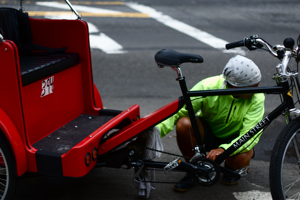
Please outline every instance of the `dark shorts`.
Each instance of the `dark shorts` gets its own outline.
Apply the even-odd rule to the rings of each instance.
[[[204,129],[204,138],[203,142],[205,145],[206,152],[207,151],[209,151],[213,149],[220,148],[218,147],[222,144],[229,144],[237,137],[232,137],[228,139],[222,139],[215,136],[211,130],[211,129],[208,123],[201,117],[197,117],[201,122]]]
[[[229,144],[237,137],[232,137],[228,139],[222,139],[215,136],[211,130],[211,129],[208,123],[201,117],[197,117],[201,122],[204,129],[204,138],[203,142],[205,145],[205,150],[208,152],[212,150],[213,149],[220,148],[218,147],[222,144]],[[253,149],[253,157],[251,158],[254,158],[255,154],[254,147]]]

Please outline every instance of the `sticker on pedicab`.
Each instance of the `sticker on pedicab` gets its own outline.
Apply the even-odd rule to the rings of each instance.
[[[52,93],[53,93],[54,84],[53,86],[54,78],[54,76],[51,77],[42,81],[42,90],[41,97],[43,97]]]

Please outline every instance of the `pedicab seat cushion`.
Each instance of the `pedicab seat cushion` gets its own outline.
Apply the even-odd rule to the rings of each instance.
[[[34,82],[45,78],[75,65],[79,64],[80,60],[79,59],[79,54],[75,53],[54,53],[56,54],[42,55],[32,55],[20,56],[20,64],[22,81],[22,85],[25,86],[30,84]]]
[[[38,45],[32,42],[32,37],[29,17],[27,13],[25,13],[13,8],[0,7],[0,33],[4,38],[5,40],[9,40],[13,41],[16,45],[18,49],[20,62],[22,81],[22,85],[25,86],[54,74],[75,65],[79,64],[79,55],[75,53],[65,53],[66,47],[55,49]]]

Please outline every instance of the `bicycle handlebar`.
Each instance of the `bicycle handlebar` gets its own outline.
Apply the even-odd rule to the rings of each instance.
[[[263,39],[258,37],[258,35],[253,35],[248,38],[244,38],[243,40],[235,42],[229,43],[225,45],[226,49],[231,49],[233,48],[245,46],[246,47],[251,51],[251,50],[262,49],[266,50],[272,54],[274,56],[280,59],[282,59],[281,54],[278,54],[278,47],[281,49],[279,50],[283,50],[284,47],[278,46],[274,46],[274,47],[267,42]]]
[[[292,75],[292,73],[288,72],[287,69],[288,64],[291,58],[294,57],[298,63],[300,60],[300,44],[298,44],[295,48],[294,45],[294,41],[292,38],[288,38],[284,40],[284,45],[277,45],[273,46],[263,39],[259,37],[257,36],[259,35],[254,35],[247,38],[243,38],[245,39],[235,42],[229,43],[225,45],[226,49],[231,49],[233,48],[245,46],[246,47],[251,51],[251,50],[262,49],[267,51],[272,55],[280,60],[281,60],[281,64],[276,67],[279,74],[283,77],[288,77]]]
[[[245,40],[241,40],[241,41],[234,42],[226,44],[225,46],[227,50],[234,48],[239,47],[245,46],[244,41]]]

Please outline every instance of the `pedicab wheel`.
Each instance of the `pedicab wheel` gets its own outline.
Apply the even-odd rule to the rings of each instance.
[[[13,161],[13,157],[11,155],[7,146],[3,141],[1,137],[0,139],[0,200],[8,200],[12,198],[13,197],[16,180],[15,179],[15,166]]]
[[[197,173],[196,176],[200,185],[209,186],[210,186],[216,183],[219,179],[220,175],[220,171],[219,167],[215,162],[211,160],[201,156],[198,156],[191,159],[190,163],[197,166],[198,167],[204,167],[207,171],[208,169],[208,173]]]

